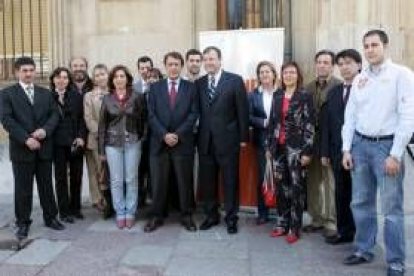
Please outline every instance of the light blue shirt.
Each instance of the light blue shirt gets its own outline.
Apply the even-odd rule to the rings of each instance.
[[[414,75],[412,71],[406,67],[395,64],[391,60],[387,60],[374,72],[371,67],[367,67],[354,79],[348,103],[345,112],[345,121],[342,129],[343,151],[350,151],[353,138],[355,131],[368,136],[375,136],[394,135],[393,144],[389,154],[399,160],[401,160],[406,147],[414,131]]]

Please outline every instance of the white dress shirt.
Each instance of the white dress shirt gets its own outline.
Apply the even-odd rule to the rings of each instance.
[[[266,118],[264,121],[264,126],[266,127],[268,123],[270,116],[271,109],[272,105],[273,93],[268,91],[264,91],[263,87],[261,85],[258,90],[262,94],[263,104],[264,109],[266,114]]]
[[[414,75],[411,70],[387,60],[375,72],[369,67],[365,68],[354,80],[345,113],[345,121],[342,129],[343,151],[350,151],[355,131],[368,136],[374,136],[394,135],[393,144],[389,154],[399,160],[401,160],[406,147],[414,131]]]
[[[181,78],[178,78],[174,80],[170,79],[170,78],[167,79],[168,85],[168,93],[170,93],[173,80],[175,82],[175,90],[178,95],[178,90],[180,79]]]
[[[34,100],[34,85],[32,84],[28,84],[24,83],[21,81],[19,81],[20,86],[22,87],[25,93],[29,100],[33,104],[32,100]],[[26,90],[30,87],[32,89],[32,93],[33,93],[32,97],[28,94],[28,90]]]
[[[219,81],[221,77],[222,73],[223,70],[221,68],[214,76],[214,87],[217,87]],[[208,83],[210,84],[212,76],[212,75],[209,74],[208,77]]]

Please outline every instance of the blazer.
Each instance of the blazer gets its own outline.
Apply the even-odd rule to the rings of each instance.
[[[54,144],[61,146],[70,146],[76,138],[86,139],[87,131],[85,123],[83,116],[83,96],[76,91],[69,87],[64,96],[64,104],[62,105],[59,101],[57,92],[53,91],[54,98],[59,112],[60,119],[54,133]]]
[[[320,142],[321,150],[321,157],[328,157],[334,162],[341,162],[342,154],[342,138],[341,133],[344,122],[345,104],[343,98],[344,84],[340,84],[335,86],[328,92],[327,99],[326,103],[322,106],[321,135],[321,144]]]
[[[322,119],[321,116],[321,109],[323,105],[326,101],[328,92],[330,90],[335,86],[341,83],[339,79],[333,76],[328,80],[325,88],[322,90],[320,95],[318,96],[317,89],[317,81],[316,79],[312,81],[306,86],[305,90],[309,92],[313,96],[313,100],[315,115],[315,126],[314,147],[314,155],[320,156],[320,139],[321,141],[320,132],[320,123]],[[317,101],[319,96],[321,99],[321,101]]]
[[[213,141],[216,153],[220,155],[226,155],[239,152],[240,148],[240,142],[248,142],[249,110],[246,89],[242,78],[238,75],[223,71],[216,87],[216,94],[210,106],[208,94],[208,76],[206,75],[197,80],[196,84],[199,96],[200,113],[198,143],[198,149],[200,154],[207,154],[210,146],[210,142]]]
[[[198,109],[198,101],[196,88],[194,84],[181,78],[179,82],[178,92],[175,105],[173,109],[170,108],[169,101],[169,95],[168,80],[164,79],[152,84],[150,88],[148,100],[148,117],[150,132],[150,154],[155,155],[167,150],[174,154],[181,155],[193,155],[195,142],[193,130],[199,114]],[[175,147],[171,148],[166,145],[164,141],[164,136],[168,133],[176,133],[178,136],[178,143]]]
[[[311,95],[302,89],[297,91],[292,95],[285,121],[285,128],[286,146],[299,151],[301,155],[312,156],[312,151],[314,135],[314,110],[313,101]],[[281,127],[282,119],[282,109],[284,94],[284,90],[280,89],[273,94],[272,109],[268,127],[266,146],[275,157],[277,150]]]
[[[53,133],[59,121],[59,117],[56,105],[52,94],[49,90],[36,85],[34,87],[34,102],[32,106],[25,92],[19,83],[17,83],[6,88],[0,93],[2,98],[2,125],[9,134],[9,144],[10,158],[12,162],[35,162],[38,158],[41,160],[51,160],[53,157]],[[41,148],[36,151],[31,151],[25,144],[26,140],[30,137],[30,134],[40,127],[46,131],[46,138],[41,141]]]
[[[94,150],[98,149],[98,127],[101,107],[103,98],[109,92],[99,93],[95,90],[91,90],[93,91],[87,93],[84,97],[84,118],[85,122],[88,132],[86,145],[87,149]]]
[[[248,97],[249,103],[249,122],[251,127],[253,127],[253,143],[256,147],[260,149],[264,149],[265,147],[267,128],[264,127],[264,121],[268,118],[264,108],[263,98],[263,94],[256,88],[250,93]]]
[[[147,115],[145,96],[142,94],[134,93],[132,90],[125,104],[125,107],[121,107],[114,94],[108,94],[104,96],[100,112],[100,117],[98,127],[98,151],[100,155],[105,155],[105,146],[123,147],[125,143],[138,141],[143,135],[146,123]]]

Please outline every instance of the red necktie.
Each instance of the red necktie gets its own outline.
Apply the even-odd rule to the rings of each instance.
[[[175,81],[171,81],[170,84],[171,86],[169,92],[169,101],[170,107],[172,110],[175,106],[176,99],[177,95],[176,87],[176,83]]]

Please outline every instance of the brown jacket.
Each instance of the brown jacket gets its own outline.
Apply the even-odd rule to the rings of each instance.
[[[98,128],[100,112],[103,97],[109,92],[103,91],[101,92],[97,90],[93,90],[90,92],[85,94],[84,101],[84,117],[86,125],[88,130],[87,143],[87,149],[94,150],[98,148]]]

